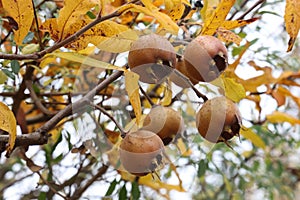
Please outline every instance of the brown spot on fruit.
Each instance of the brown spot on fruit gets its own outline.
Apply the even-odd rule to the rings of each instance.
[[[237,106],[234,102],[227,98],[223,96],[219,97],[216,97],[205,102],[197,113],[196,118],[196,122],[198,130],[201,136],[207,140],[214,143],[221,142],[225,142],[227,145],[227,140],[229,140],[235,136],[239,136],[239,134],[241,123],[241,118],[240,113]]]
[[[228,55],[226,48],[220,40],[215,37],[207,35],[202,35],[204,36],[199,36],[192,41],[192,42],[188,44],[185,50],[184,55],[185,67],[187,72],[186,74],[194,84],[200,82],[198,81],[205,82],[209,82],[219,77],[220,73],[224,71],[227,67]]]
[[[145,117],[143,125],[143,129],[151,131],[157,134],[162,140],[165,146],[172,142],[173,138],[178,134],[179,134],[183,131],[184,125],[182,116],[178,112],[173,109],[169,107],[160,106],[156,106],[151,109],[151,110],[149,114]]]
[[[155,170],[161,163],[157,163],[157,157],[161,156],[164,150],[164,145],[161,139],[154,133],[150,131],[144,130],[138,130],[138,131],[127,134],[120,144],[120,160],[125,169],[132,174],[139,176],[143,176],[155,171]]]
[[[140,75],[140,81],[147,83],[157,83],[161,81],[169,75],[175,67],[176,61],[176,53],[174,48],[170,42],[165,38],[161,36],[154,34],[150,34],[142,36],[137,40],[133,42],[128,56],[128,64],[131,70],[135,72]]]

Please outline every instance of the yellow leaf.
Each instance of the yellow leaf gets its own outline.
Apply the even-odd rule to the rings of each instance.
[[[161,101],[161,105],[166,106],[170,105],[172,101],[172,91],[170,83],[170,81],[166,87],[165,86],[164,96],[162,100]]]
[[[235,102],[239,102],[242,99],[246,97],[246,93],[245,89],[243,85],[237,82],[232,78],[224,77],[223,79],[225,88],[225,92],[226,96]]]
[[[219,27],[216,32],[218,36],[218,38],[222,41],[226,43],[228,43],[232,42],[238,45],[239,47],[241,40],[242,42],[242,38],[233,32],[222,27]]]
[[[136,121],[138,125],[139,124],[141,119],[141,115],[142,113],[140,97],[139,90],[139,86],[138,82],[139,78],[139,75],[131,71],[125,71],[125,84],[126,90],[128,94],[130,102],[133,108],[136,117]]]
[[[192,153],[192,151],[189,147],[188,149],[188,145],[183,142],[182,138],[179,138],[177,141],[176,145],[179,150],[181,155],[184,156],[190,156]]]
[[[287,122],[291,124],[291,125],[300,124],[300,120],[292,116],[285,113],[279,112],[280,111],[275,111],[271,114],[266,116],[267,120],[272,123],[280,123]]]
[[[147,186],[155,190],[165,189],[169,191],[171,190],[175,190],[181,192],[185,192],[184,188],[183,188],[179,185],[168,184],[160,181],[159,179],[153,179],[153,176],[150,174],[147,175],[139,178],[139,184]]]
[[[215,10],[213,12],[210,17],[206,20],[205,20],[203,28],[201,32],[202,35],[213,35],[216,31],[223,23],[224,22],[227,15],[234,4],[235,2],[235,0],[222,0]]]
[[[48,54],[42,58],[44,59],[48,59],[48,57],[52,57],[53,56],[66,59],[67,60],[80,63],[86,65],[88,65],[94,67],[106,69],[110,69],[122,71],[125,71],[125,69],[108,63],[100,61],[95,59],[78,53],[72,52],[55,52],[53,53]]]
[[[154,7],[152,0],[141,0],[141,1],[145,7],[149,9],[150,11],[154,11],[154,12],[159,10],[155,5]]]
[[[64,6],[59,12],[59,16],[57,19],[57,23],[58,31],[60,34],[59,39],[63,39],[70,35],[69,30],[70,28],[74,28],[74,24],[78,23],[86,13],[88,11],[92,8],[96,6],[99,2],[96,0],[65,0],[64,2]]]
[[[3,7],[9,15],[11,17],[16,21],[18,25],[18,29],[14,31],[14,38],[17,44],[20,45],[22,44],[24,38],[25,38],[29,31],[31,27],[34,16],[32,1],[30,0],[20,0],[16,1],[6,0],[2,0]]]
[[[220,2],[220,0],[204,0],[203,3],[203,7],[200,12],[201,16],[201,18],[202,18],[204,22],[211,16]]]
[[[9,140],[8,145],[6,149],[7,151],[7,155],[9,155],[12,151],[14,147],[17,134],[16,127],[17,126],[15,117],[13,113],[4,103],[0,102],[0,129],[9,133]]]
[[[222,27],[228,30],[230,30],[240,27],[247,25],[253,22],[254,22],[260,18],[250,18],[252,19],[244,20],[237,20],[225,21],[222,23]]]
[[[265,143],[261,138],[260,136],[255,133],[252,129],[244,127],[242,127],[240,131],[240,134],[244,137],[249,140],[256,146],[260,148],[264,149],[266,148],[266,144]]]
[[[138,35],[136,31],[128,28],[128,27],[124,25],[118,24],[116,22],[110,21],[105,21],[96,26],[96,28],[103,33],[99,36],[96,34],[90,36],[89,42],[93,43],[96,46],[101,50],[115,53],[119,53],[124,52],[129,50],[132,42],[138,39]]]
[[[179,31],[179,27],[168,15],[158,11],[152,11],[145,7],[143,7],[139,5],[132,4],[129,4],[122,6],[119,10],[120,13],[131,11],[134,12],[143,13],[146,15],[154,17],[163,28],[173,34],[177,35],[178,31]]]
[[[286,29],[288,34],[289,34],[290,38],[288,43],[288,47],[287,52],[291,51],[292,49],[298,34],[300,27],[300,14],[299,16],[300,10],[300,1],[298,0],[286,0],[285,14],[284,17]]]
[[[223,75],[220,76],[220,77],[210,83],[217,86],[224,90],[224,95],[230,99],[235,102],[239,102],[242,99],[246,97],[246,93],[245,89],[243,85],[235,81],[235,79],[227,77],[226,77]]]

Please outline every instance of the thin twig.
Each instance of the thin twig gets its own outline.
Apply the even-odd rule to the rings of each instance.
[[[141,92],[148,101],[152,107],[153,106],[155,105],[155,104],[150,97],[139,84],[139,88]]]
[[[125,136],[127,133],[122,127],[114,118],[111,114],[110,116],[110,113],[109,113],[102,107],[98,105],[94,104],[91,102],[90,101],[90,105],[95,107],[108,117],[110,119],[113,121],[120,131],[121,132],[121,136]]]
[[[65,196],[55,189],[52,185],[52,184],[47,181],[42,175],[39,171],[37,172],[36,172],[39,176],[42,181],[47,185],[52,192],[58,195],[64,199],[69,199],[69,198]]]
[[[189,79],[183,74],[178,70],[176,69],[174,70],[175,74],[176,75],[188,84],[193,90],[198,97],[203,99],[205,101],[209,100],[208,99],[207,97],[198,90],[195,87]]]
[[[37,33],[38,40],[41,51],[42,50],[44,49],[44,44],[43,46],[42,40],[40,34],[38,19],[35,6],[34,3],[34,1],[32,0],[32,2],[34,14],[35,21]]]
[[[89,187],[100,177],[107,171],[108,167],[109,166],[104,165],[98,170],[97,174],[93,175],[93,177],[89,180],[87,182],[84,186],[76,190],[75,191],[72,196],[71,199],[78,199],[88,188]]]
[[[49,116],[52,116],[56,114],[56,113],[50,111],[45,107],[44,106],[41,102],[37,95],[36,94],[33,88],[33,85],[31,80],[26,80],[26,83],[25,81],[28,91],[29,89],[30,95],[35,105],[45,114]]]
[[[244,19],[244,17],[257,7],[259,5],[265,2],[267,0],[260,0],[258,1],[244,13],[239,17],[236,19],[239,20]]]

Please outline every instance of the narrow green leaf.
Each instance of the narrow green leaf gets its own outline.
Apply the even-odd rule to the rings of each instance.
[[[138,200],[140,197],[140,192],[138,183],[135,181],[133,183],[132,181],[132,185],[131,194],[132,200]]]
[[[200,177],[204,176],[205,173],[208,165],[207,164],[207,160],[206,162],[203,158],[199,163],[198,168],[198,173],[197,171],[198,177]]]
[[[124,184],[119,193],[119,200],[127,200],[127,193],[126,184]]]
[[[20,69],[20,65],[18,61],[16,60],[12,60],[11,63],[11,67],[12,71],[16,74],[18,74]]]
[[[113,192],[114,191],[116,186],[118,182],[117,182],[115,178],[112,183],[111,181],[111,183],[105,195],[106,196],[110,196]]]

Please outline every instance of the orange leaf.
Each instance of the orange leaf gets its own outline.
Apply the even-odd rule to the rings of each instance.
[[[9,15],[11,17],[16,21],[18,25],[18,29],[14,31],[15,36],[14,38],[17,44],[20,45],[22,44],[24,38],[25,38],[29,31],[34,17],[32,1],[30,0],[20,0],[16,1],[6,0],[2,0],[3,7]]]
[[[300,10],[300,1],[298,0],[286,0],[285,14],[284,16],[286,29],[288,34],[289,34],[290,38],[288,43],[288,47],[287,52],[291,51],[292,49],[298,34],[300,27],[300,18],[299,14]]]
[[[227,15],[234,4],[235,2],[235,0],[222,0],[220,3],[209,18],[206,20],[205,20],[203,28],[201,34],[204,35],[213,35],[216,31],[224,22]]]
[[[17,134],[16,125],[17,127],[16,119],[13,113],[4,103],[0,102],[0,129],[2,129],[4,131],[8,132],[9,136],[9,140],[8,145],[6,149],[7,151],[7,155],[10,155],[14,147]]]

